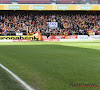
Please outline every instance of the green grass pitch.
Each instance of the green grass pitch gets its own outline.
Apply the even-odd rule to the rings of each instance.
[[[17,75],[29,85],[37,90],[100,90],[100,87],[74,87],[70,86],[71,83],[79,83],[88,84],[86,83],[96,84],[99,86],[100,86],[100,42],[98,41],[94,41],[96,42],[90,41],[92,42],[38,42],[18,43],[0,43],[0,63],[2,64],[9,69],[14,73]],[[5,71],[1,68],[0,69],[0,90],[23,90],[20,84]]]

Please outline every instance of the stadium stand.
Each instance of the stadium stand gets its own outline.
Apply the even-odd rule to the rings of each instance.
[[[51,4],[50,0],[19,0],[18,3],[21,4]]]
[[[100,4],[100,0],[98,2],[98,4]]]
[[[56,4],[88,4],[86,3],[90,4],[88,3],[93,4],[100,4],[100,0],[0,0],[0,4],[11,4],[13,2],[18,2],[18,4],[51,4],[52,2],[56,2]]]
[[[15,35],[15,34],[20,32],[24,32],[24,36],[25,35],[27,28],[27,24],[29,27],[29,33],[34,33],[38,31],[39,31],[44,35],[48,32],[52,34],[58,35],[62,33],[62,34],[73,35],[71,34],[80,35],[86,35],[88,31],[92,31],[95,32],[96,36],[98,34],[100,34],[100,13],[98,12],[93,13],[91,12],[92,13],[86,12],[73,12],[75,11],[71,12],[70,11],[64,12],[52,12],[54,11],[50,12],[51,11],[47,12],[43,12],[42,10],[42,12],[36,11],[38,12],[34,11],[36,12],[28,11],[21,11],[23,12],[15,11],[10,11],[6,12],[4,11],[3,13],[3,10],[1,14],[0,12],[0,28],[2,31],[2,35]],[[50,28],[47,23],[48,22],[56,22],[58,23],[58,27],[54,29]]]
[[[98,0],[90,0],[90,4],[97,4],[98,2]]]
[[[77,0],[59,0],[61,1],[58,0],[56,1],[61,3],[59,4],[76,4],[77,2]]]
[[[0,4],[11,4],[11,0],[0,0]]]
[[[99,0],[56,0],[56,3],[59,4],[84,4],[88,3],[93,4],[99,4]]]

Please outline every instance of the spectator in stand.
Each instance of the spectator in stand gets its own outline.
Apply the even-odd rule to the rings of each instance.
[[[0,29],[3,35],[8,35],[9,32],[22,32],[27,31],[27,24],[29,27],[29,33],[32,34],[37,33],[35,32],[39,31],[43,34],[41,35],[48,35],[45,33],[49,33],[51,36],[51,34],[56,35],[66,34],[67,35],[72,35],[79,34],[84,35],[88,33],[90,32],[88,31],[95,32],[95,34],[100,34],[100,14],[98,13],[94,14],[90,13],[91,14],[87,13],[87,14],[83,12],[72,12],[74,13],[70,12],[45,12],[41,13],[37,12],[38,13],[24,11],[20,13],[16,11],[17,12],[5,13],[1,14],[0,17]],[[47,22],[58,22],[58,28],[53,29],[48,26]]]

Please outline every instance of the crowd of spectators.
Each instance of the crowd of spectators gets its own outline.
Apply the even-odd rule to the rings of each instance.
[[[26,35],[27,27],[28,25],[28,30],[29,34],[33,34],[37,32],[41,32],[42,35],[46,35],[47,33],[55,35],[59,35],[63,34],[68,35],[85,35],[89,33],[89,32],[93,32],[97,35],[100,34],[100,12],[79,12],[71,11],[73,12],[67,11],[55,12],[51,11],[47,12],[37,11],[38,12],[34,11],[2,11],[2,13],[0,13],[0,29],[1,35],[16,35],[16,33],[21,33],[21,32],[25,34],[23,35]],[[48,22],[56,22],[58,23],[58,27],[54,29],[50,28],[47,23]]]

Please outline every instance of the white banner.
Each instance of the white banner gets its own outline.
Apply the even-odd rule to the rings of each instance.
[[[87,35],[78,35],[78,39],[89,39],[89,36]]]
[[[13,42],[13,40],[0,40],[0,42]]]
[[[16,33],[16,36],[23,36],[23,33]]]
[[[57,28],[58,26],[58,22],[47,22],[49,27],[52,28]]]
[[[95,39],[100,39],[100,35],[90,35],[90,38]]]

